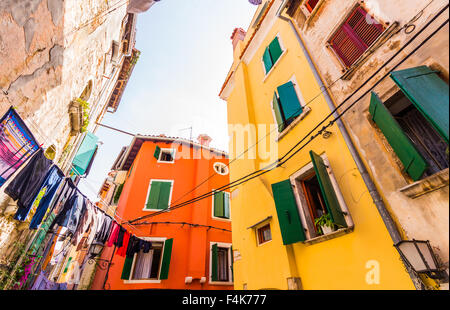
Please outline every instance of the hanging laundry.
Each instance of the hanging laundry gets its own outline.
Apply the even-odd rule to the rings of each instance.
[[[31,221],[30,225],[30,229],[37,229],[41,222],[49,207],[51,202],[54,197],[57,190],[60,185],[64,175],[60,169],[55,165],[51,167],[43,184],[41,187],[41,190],[45,188],[47,189],[44,195],[40,200],[39,204]]]
[[[113,222],[112,218],[101,212],[103,216],[103,220],[102,224],[97,233],[94,240],[95,243],[105,244],[109,237],[110,230]]]
[[[70,178],[66,178],[61,182],[64,182],[57,194],[55,199],[54,200],[50,209],[52,212],[53,210],[57,213],[59,213],[67,199],[74,194],[77,189],[73,182]]]
[[[143,241],[143,245],[142,247],[143,253],[149,253],[151,248],[152,248],[152,243],[149,241],[145,241],[147,240]]]
[[[96,234],[98,230],[98,227],[101,223],[99,218],[101,213],[95,206],[91,205],[92,209],[91,208],[92,214],[92,218],[91,223],[89,228],[89,232],[87,237],[86,244],[91,245],[94,240]]]
[[[108,248],[109,247],[113,246],[114,243],[116,243],[119,232],[121,227],[120,226],[117,222],[113,221],[111,231],[111,233],[107,243]]]
[[[122,246],[117,250],[116,254],[122,257],[126,256],[126,252],[128,248],[129,240],[131,236],[129,232],[127,231],[126,230],[124,234]]]
[[[60,212],[59,212],[51,226],[52,228],[56,224],[63,227],[67,227],[68,232],[73,235],[77,227],[81,216],[85,209],[84,207],[85,203],[84,202],[85,198],[82,194],[77,191],[75,191],[72,196],[68,199],[66,201]]]
[[[32,290],[66,290],[67,288],[67,284],[65,283],[56,283],[52,281],[48,280],[43,271],[39,275],[36,279],[31,289]]]
[[[126,229],[121,226],[120,226],[117,238],[114,244],[117,248],[121,248],[123,244],[125,232],[126,232]]]
[[[78,226],[72,238],[72,245],[78,245],[79,242],[84,233],[86,232],[90,224],[92,216],[91,205],[90,201],[86,199],[85,198],[84,204],[85,202],[85,210],[83,214],[80,218]]]
[[[21,221],[24,221],[34,201],[40,190],[46,176],[53,162],[45,157],[42,149],[39,149],[24,168],[17,175],[5,189],[5,193],[9,195],[13,200],[17,200],[18,210],[14,218]]]
[[[16,172],[39,148],[36,140],[31,132],[20,117],[12,107],[11,107],[0,120],[0,186],[2,186],[10,176]]]

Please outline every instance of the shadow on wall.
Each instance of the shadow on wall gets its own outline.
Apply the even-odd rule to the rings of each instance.
[[[61,84],[62,75],[63,55],[64,50],[63,46],[64,10],[65,0],[0,0],[0,7],[0,63],[0,114],[4,113],[12,104],[28,114],[35,112],[40,106],[43,95],[53,88]]]

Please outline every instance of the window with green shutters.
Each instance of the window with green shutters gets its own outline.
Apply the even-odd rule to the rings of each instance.
[[[342,206],[337,196],[336,189],[331,181],[330,170],[325,163],[322,157],[310,151],[311,162],[306,170],[304,168],[301,175],[294,174],[291,178],[271,185],[279,224],[283,241],[285,245],[306,241],[339,229],[346,229],[348,225],[345,217],[346,213],[342,211]],[[326,232],[319,226],[325,219],[327,219],[331,229],[330,232]]]
[[[290,81],[278,87],[277,86],[277,90],[274,94],[272,101],[272,107],[278,127],[278,131],[281,132],[294,120],[303,113],[303,107],[300,101],[295,88],[295,84],[291,81]]]
[[[262,59],[264,66],[266,75],[269,73],[272,68],[276,63],[283,53],[283,49],[282,48],[278,37],[275,37],[274,39],[265,50]]]
[[[449,92],[447,84],[439,77],[437,73],[426,66],[423,66],[392,72],[391,77],[401,90],[383,103],[376,93],[372,92],[369,110],[373,120],[383,134],[402,163],[404,170],[414,182],[442,170],[448,168]]]
[[[214,243],[211,245],[210,272],[210,282],[216,282],[229,283],[233,282],[233,260],[232,249],[231,244],[218,243]]]
[[[226,192],[218,191],[214,193],[213,200],[213,217],[226,219],[230,219],[230,194]]]
[[[172,190],[173,185],[173,181],[159,180],[151,180],[147,195],[147,198],[144,210],[163,210],[169,208]]]

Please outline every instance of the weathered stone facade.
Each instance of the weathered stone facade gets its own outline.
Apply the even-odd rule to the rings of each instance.
[[[304,5],[306,1],[289,1],[288,12],[295,21],[302,37],[337,106],[355,92],[347,103],[337,110],[341,112],[354,102],[377,82],[379,82],[373,90],[384,102],[399,92],[399,88],[390,77],[381,78],[404,58],[409,57],[395,71],[425,65],[439,72],[439,76],[448,84],[449,68],[449,25],[444,23],[449,18],[448,8],[438,17],[384,68],[368,83],[364,82],[392,57],[449,3],[443,0],[427,1],[418,0],[400,1],[378,0],[353,1],[345,0],[320,0],[311,14],[306,11]],[[415,182],[405,172],[402,164],[386,139],[371,118],[369,107],[371,97],[370,92],[363,97],[343,116],[343,120],[357,149],[396,223],[404,235],[404,239],[430,240],[431,245],[448,272],[449,252],[449,186],[448,168]],[[330,38],[349,13],[359,3],[374,18],[384,26],[384,32],[376,42],[349,68],[345,67],[329,45]],[[422,46],[418,46],[429,37],[431,38]]]
[[[75,0],[3,0],[0,4],[0,114],[4,114],[12,104],[40,143],[46,148],[52,145],[56,148],[56,156],[54,160],[64,172],[68,172],[73,157],[84,136],[81,132],[71,136],[72,129],[69,108],[73,100],[80,97],[89,103],[89,120],[88,131],[95,132],[97,125],[106,111],[110,96],[115,87],[118,76],[125,58],[132,57],[136,16],[127,13],[127,2],[96,0],[79,1]],[[15,205],[8,196],[2,192],[8,182],[0,190],[0,240],[0,259],[6,260],[12,245],[21,235],[24,240],[28,234],[28,225],[10,219],[15,212]],[[133,28],[128,25],[129,20],[133,21]]]

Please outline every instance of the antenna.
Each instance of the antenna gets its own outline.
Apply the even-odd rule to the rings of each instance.
[[[192,142],[192,131],[193,127],[192,126],[178,130],[181,131],[185,130],[190,129],[190,139]]]

